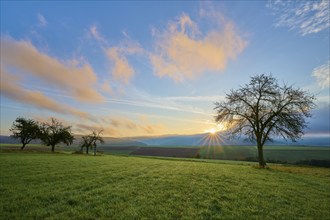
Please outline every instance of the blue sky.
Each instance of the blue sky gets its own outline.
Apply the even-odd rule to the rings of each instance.
[[[317,96],[317,107],[310,123],[310,129],[305,132],[310,135],[329,135],[329,1],[218,1],[214,2],[182,1],[126,1],[94,2],[90,1],[54,2],[29,2],[1,1],[1,134],[9,134],[9,128],[16,117],[22,116],[43,121],[53,117],[73,126],[73,132],[83,134],[101,126],[105,131],[105,135],[118,137],[129,136],[146,136],[172,134],[193,134],[221,128],[214,123],[214,102],[222,100],[226,92],[248,82],[250,76],[262,73],[271,73],[281,81],[308,90]]]

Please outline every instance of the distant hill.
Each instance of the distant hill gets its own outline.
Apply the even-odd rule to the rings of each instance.
[[[20,141],[9,136],[0,135],[0,143],[5,144],[20,144]],[[31,141],[30,144],[38,144],[41,142],[38,140],[34,140],[36,141]]]
[[[147,144],[126,138],[119,138],[107,137],[103,137],[105,143],[97,146],[147,146]],[[0,143],[7,144],[19,144],[20,142],[21,141],[11,138],[13,137],[8,136],[0,135]],[[78,146],[81,141],[81,135],[76,135],[75,138],[73,145],[74,145]],[[34,141],[31,141],[31,144],[38,144],[42,143],[38,140]]]
[[[174,135],[155,137],[138,137],[134,138],[134,140],[153,146],[198,146],[219,145],[227,146],[234,145],[256,145],[253,143],[245,141],[243,137],[236,139],[230,139],[225,137],[224,133],[219,132],[214,136],[207,134],[183,135]],[[280,138],[274,139],[274,142],[265,143],[268,145],[297,145],[320,146],[330,146],[330,141],[329,137],[305,137],[300,140],[294,143],[295,142],[286,141]]]
[[[141,147],[146,146],[199,146],[220,145],[224,146],[243,145],[255,145],[254,143],[246,142],[243,137],[236,139],[229,139],[225,137],[224,133],[219,132],[215,135],[205,134],[183,135],[172,135],[153,137],[140,137],[128,138],[130,137],[123,138],[103,137],[105,143],[98,146],[137,146]],[[279,138],[274,140],[274,142],[267,143],[270,145],[297,145],[320,146],[330,146],[330,141],[329,137],[305,137],[300,140],[294,143],[289,141],[285,141]],[[9,136],[0,136],[0,143],[6,143],[11,144],[20,143],[19,141],[14,139]],[[81,139],[81,135],[77,135],[73,145],[79,145]],[[37,144],[41,142],[37,140],[30,143],[33,144]]]

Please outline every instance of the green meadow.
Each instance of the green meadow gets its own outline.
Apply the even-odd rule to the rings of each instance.
[[[264,146],[264,153],[265,159],[270,159],[270,160],[286,162],[290,163],[294,163],[301,160],[310,160],[314,159],[319,160],[330,160],[330,146],[324,146],[322,147],[318,146]],[[254,146],[205,146],[200,148],[200,153],[202,158],[209,159],[219,159],[244,160],[247,158],[257,158],[257,148]]]
[[[330,213],[330,169],[324,168],[273,165],[268,169],[259,169],[248,163],[214,160],[173,159],[107,155],[98,156],[80,155],[65,153],[8,152],[2,151],[0,155],[1,180],[0,185],[0,219],[329,219]]]

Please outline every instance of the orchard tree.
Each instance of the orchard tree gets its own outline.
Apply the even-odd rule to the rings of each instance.
[[[103,129],[97,131],[93,131],[92,133],[93,141],[92,146],[94,149],[94,156],[96,156],[96,152],[97,142],[100,142],[102,145],[104,142],[104,141],[102,137],[101,136],[103,132]]]
[[[80,151],[83,152],[83,149],[86,148],[86,154],[90,153],[89,152],[89,149],[91,145],[91,137],[88,135],[84,136],[82,136],[82,139],[80,145]]]
[[[69,145],[73,143],[74,137],[72,133],[71,132],[71,126],[65,126],[55,118],[52,118],[50,122],[45,122],[41,124],[40,129],[40,135],[39,137],[44,144],[48,146],[51,146],[51,151],[54,152],[56,144],[63,143]]]
[[[89,148],[94,148],[94,155],[95,157],[96,153],[97,142],[104,143],[104,141],[101,135],[103,133],[103,129],[99,130],[93,130],[91,134],[87,135],[82,137],[82,141],[80,147],[81,145],[81,152],[84,147],[86,148],[86,154],[90,153],[89,152]]]
[[[27,144],[28,144],[33,140],[37,139],[38,137],[39,131],[39,127],[38,122],[37,122],[32,119],[27,119],[22,117],[18,117],[13,123],[13,124],[10,130],[14,134],[10,136],[16,139],[19,139],[22,144],[21,150],[23,150]]]
[[[217,114],[215,119],[217,123],[222,123],[226,125],[228,129],[228,134],[235,136],[243,134],[251,141],[255,141],[257,145],[259,165],[263,169],[266,165],[263,154],[263,147],[266,141],[272,141],[272,137],[282,137],[286,140],[290,140],[294,142],[303,135],[303,129],[307,128],[305,118],[311,117],[311,110],[314,106],[314,96],[303,90],[286,85],[279,85],[278,80],[271,75],[260,74],[252,77],[250,82],[236,90],[232,90],[227,94],[224,101],[215,103]]]

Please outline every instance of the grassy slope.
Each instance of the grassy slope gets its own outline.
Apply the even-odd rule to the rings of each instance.
[[[0,153],[1,178],[0,189],[0,219],[25,219],[29,218],[72,219],[76,218],[85,219],[105,218],[118,219],[148,218],[157,219],[208,219],[212,218],[227,219],[285,219],[296,218],[319,219],[328,219],[330,215],[330,169],[289,167],[278,166],[268,170],[260,170],[247,165],[196,162],[184,160],[169,160],[132,157],[108,156],[97,156],[31,153]]]

